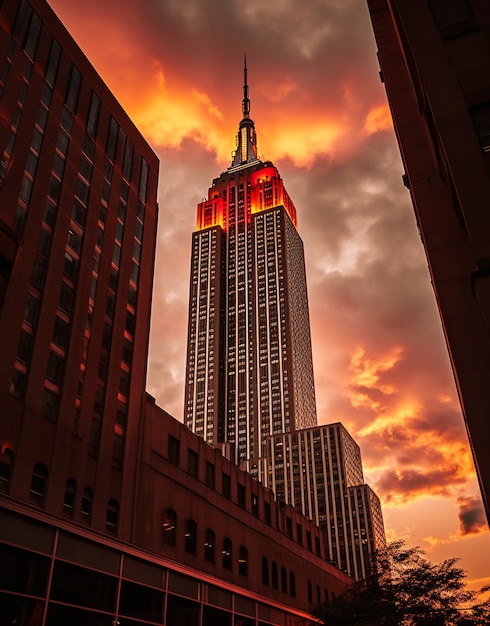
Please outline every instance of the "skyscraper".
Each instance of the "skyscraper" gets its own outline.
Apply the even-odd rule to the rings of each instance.
[[[185,402],[185,423],[193,431],[215,446],[271,489],[279,501],[293,506],[320,526],[324,534],[327,559],[355,578],[362,579],[369,574],[372,553],[386,544],[379,498],[364,482],[359,447],[341,424],[317,426],[308,304],[303,245],[297,230],[296,211],[274,164],[258,160],[255,128],[251,116],[245,65],[244,95],[236,149],[230,167],[214,180],[207,199],[197,206],[197,231],[193,233],[192,248]]]
[[[134,484],[134,476],[129,471],[137,455],[138,418],[145,391],[152,281],[156,235],[158,158],[45,2],[3,2],[1,14],[2,58],[0,121],[0,263],[1,272],[0,337],[0,440],[5,445],[3,461],[16,469],[10,477],[9,493],[16,498],[29,491],[30,501],[50,507],[62,497],[66,486],[51,479],[53,469],[67,466],[70,478],[66,506],[72,508],[76,493],[83,493],[83,515],[104,528],[107,503],[111,502],[110,524],[121,518],[124,535],[130,515],[121,503],[122,484]]]
[[[490,370],[490,213],[487,206],[490,192],[490,8],[487,0],[431,0],[425,3],[408,0],[367,0],[377,44],[382,79],[386,89],[405,171],[405,184],[409,188],[428,263],[437,302],[488,519],[490,519],[490,432],[488,414]]]
[[[44,0],[2,0],[0,15],[0,495],[0,623],[36,626],[98,624],[239,624],[270,626],[313,623],[303,608],[323,597],[328,600],[349,588],[350,578],[326,561],[321,529],[291,506],[277,504],[271,492],[161,409],[145,391],[150,310],[156,237],[158,158]],[[297,539],[310,536],[309,550]]]
[[[243,117],[239,126],[236,150],[230,167],[212,182],[207,199],[198,205],[196,230],[192,239],[188,342],[185,395],[185,424],[211,444],[229,446],[231,457],[243,467],[260,478],[260,459],[264,453],[266,439],[269,435],[313,426],[317,423],[307,291],[303,245],[297,230],[296,211],[276,167],[269,161],[263,162],[258,158],[255,127],[250,115],[246,64],[244,74]]]
[[[329,560],[357,580],[366,579],[372,572],[372,554],[386,546],[383,519],[379,498],[364,481],[360,448],[340,422],[272,436],[268,438],[266,451],[267,467],[264,478],[265,484],[271,488],[278,499],[292,505],[320,526],[324,533],[327,556]]]

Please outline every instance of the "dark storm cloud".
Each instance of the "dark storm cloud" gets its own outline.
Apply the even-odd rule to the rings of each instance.
[[[458,499],[459,510],[460,530],[461,534],[466,535],[477,534],[488,531],[488,526],[483,506],[480,498],[475,498],[467,497]]]

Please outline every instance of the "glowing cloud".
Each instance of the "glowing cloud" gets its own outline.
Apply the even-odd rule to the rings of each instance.
[[[362,347],[358,347],[356,351],[352,357],[348,368],[351,373],[350,384],[354,389],[358,388],[375,389],[385,394],[392,394],[395,390],[392,385],[381,383],[380,379],[383,374],[393,369],[397,363],[401,360],[403,352],[403,348],[399,347],[394,347],[388,354],[380,356],[368,357],[365,351]],[[360,393],[355,393],[352,400],[354,406],[357,405],[356,399]],[[364,397],[365,394],[360,394]]]
[[[388,104],[384,103],[374,107],[367,114],[364,126],[364,131],[369,135],[382,131],[391,130],[393,126],[392,120]]]

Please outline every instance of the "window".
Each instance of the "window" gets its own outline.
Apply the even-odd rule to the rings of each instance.
[[[274,560],[272,563],[272,587],[275,591],[279,589],[278,578],[278,569],[277,564]]]
[[[286,570],[284,566],[282,566],[281,569],[281,592],[286,593],[287,593],[287,575]]]
[[[238,506],[244,509],[246,508],[246,495],[245,486],[241,484],[238,484]]]
[[[303,544],[303,540],[302,527],[300,523],[297,523],[296,525],[297,543],[302,546]]]
[[[170,509],[166,509],[164,512],[163,521],[162,528],[163,526],[163,541],[164,545],[175,546],[176,540],[176,514],[174,510]]]
[[[185,551],[192,554],[196,554],[197,536],[197,526],[195,520],[189,519],[186,524],[186,529],[184,537],[185,539]]]
[[[140,201],[143,203],[146,201],[147,187],[149,168],[148,163],[142,158],[140,177],[139,186],[139,191],[138,196]]]
[[[31,283],[36,290],[42,291],[44,285],[45,271],[45,260],[37,254],[34,261],[33,268],[31,278]]]
[[[45,388],[43,395],[42,416],[52,421],[56,422],[57,418],[59,402],[59,398],[58,394],[53,391],[49,389]]]
[[[61,348],[65,350],[67,349],[68,345],[70,329],[70,325],[65,321],[61,318],[57,316],[55,319],[55,322],[53,334],[53,342]]]
[[[118,131],[119,127],[117,123],[113,117],[111,117],[109,131],[108,135],[107,142],[106,152],[109,159],[114,162],[115,158]]]
[[[269,525],[271,525],[271,507],[270,502],[264,502],[264,516],[265,522]]]
[[[180,451],[180,441],[171,435],[168,435],[168,460],[174,465],[179,465]]]
[[[252,494],[252,514],[256,517],[260,516],[259,515],[259,510],[258,497],[256,494]]]
[[[14,369],[11,382],[9,391],[12,396],[17,399],[22,400],[24,397],[27,384],[27,376],[26,372],[20,371],[18,369]]]
[[[73,511],[76,493],[77,487],[76,481],[72,478],[69,478],[66,482],[64,497],[63,506],[63,512],[72,515]]]
[[[320,540],[318,536],[315,536],[315,551],[318,556],[321,556],[321,549]]]
[[[215,535],[214,531],[210,529],[206,529],[205,535],[204,552],[204,558],[208,561],[214,563],[215,557]]]
[[[87,125],[86,129],[88,134],[92,139],[96,139],[96,134],[99,114],[100,106],[100,99],[96,93],[92,92],[89,112],[87,121]]]
[[[81,75],[77,67],[72,64],[69,80],[67,86],[65,101],[66,106],[69,111],[74,114],[77,108],[80,88],[81,80]]]
[[[57,40],[53,38],[52,42],[46,70],[45,79],[48,84],[52,87],[54,87],[58,70],[58,67],[61,54],[61,47]]]
[[[24,49],[26,53],[31,60],[34,60],[36,53],[37,47],[42,26],[42,23],[38,15],[33,11],[31,17],[31,19],[27,33],[24,45]]]
[[[307,582],[307,586],[308,604],[310,604],[310,606],[313,602],[312,585],[311,580],[308,580]]]
[[[63,377],[64,369],[64,359],[54,352],[50,352],[48,361],[47,374],[46,373],[47,378],[56,384],[56,385],[61,386]]]
[[[262,584],[269,586],[269,570],[268,561],[265,555],[262,559]]]
[[[232,541],[226,536],[223,541],[222,554],[222,566],[224,569],[231,570],[232,568]]]
[[[61,310],[62,310],[69,315],[71,315],[73,309],[74,299],[74,290],[68,285],[62,281],[60,291],[59,302],[58,304]]]
[[[39,301],[36,297],[31,294],[28,294],[25,307],[24,314],[24,321],[32,327],[36,326],[39,307]]]
[[[296,597],[295,575],[293,571],[292,570],[290,573],[290,586],[289,584],[290,592],[290,596],[294,598]]]
[[[117,532],[119,511],[119,505],[116,499],[109,500],[106,515],[106,529],[111,532],[115,533]]]
[[[192,475],[193,477],[198,478],[198,468],[199,460],[198,453],[191,449],[188,449],[187,462],[187,469],[188,473]]]
[[[9,448],[5,448],[0,456],[0,490],[4,491],[8,491],[11,477],[11,473],[14,460],[14,456],[13,451]]]
[[[45,464],[41,463],[37,463],[34,468],[31,480],[30,490],[30,494],[31,498],[41,504],[44,500],[47,483],[48,475],[48,470]]]
[[[85,487],[83,493],[81,504],[81,514],[82,518],[85,522],[89,523],[91,519],[92,508],[92,504],[93,496],[92,491],[89,487]]]
[[[97,415],[92,418],[90,436],[89,440],[89,444],[92,449],[92,453],[96,453],[98,449],[100,440],[101,420]]]
[[[123,434],[116,432],[115,431],[113,441],[113,453],[112,451],[113,467],[121,469],[124,456],[124,446],[125,440]]]
[[[129,181],[131,176],[131,172],[133,153],[133,146],[130,140],[127,137],[125,147],[122,172],[125,179]]]
[[[206,484],[210,487],[214,489],[215,487],[215,468],[214,464],[210,463],[211,462],[206,461]]]
[[[17,353],[17,358],[24,363],[29,364],[32,350],[32,335],[22,330],[21,331]]]
[[[223,472],[222,475],[222,494],[225,498],[230,499],[231,497],[231,476]]]
[[[245,546],[241,546],[239,550],[239,557],[238,562],[239,566],[238,569],[240,575],[244,576],[248,576],[248,551]]]

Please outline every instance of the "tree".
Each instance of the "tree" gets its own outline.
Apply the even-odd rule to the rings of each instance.
[[[480,626],[490,623],[490,600],[481,600],[482,594],[490,589],[485,588],[477,592],[467,589],[465,579],[466,573],[456,565],[458,558],[448,559],[439,564],[433,564],[424,557],[425,552],[419,547],[407,548],[402,540],[388,544],[386,549],[375,554],[372,570],[377,573],[367,580],[356,583],[344,594],[331,602],[319,605],[312,610],[312,614],[329,626],[418,626]]]

